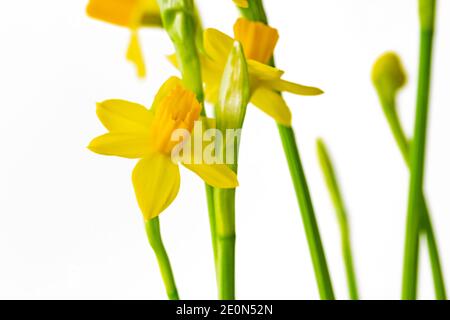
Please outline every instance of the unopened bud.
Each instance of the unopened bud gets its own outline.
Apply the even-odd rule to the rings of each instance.
[[[405,85],[406,81],[406,75],[400,59],[396,53],[392,52],[387,52],[380,56],[375,63],[372,69],[372,81],[381,99],[393,99],[397,91]]]
[[[217,124],[217,128],[221,130],[232,129],[238,129],[242,128],[250,95],[249,79],[245,55],[242,46],[238,41],[235,41],[227,61],[223,74],[218,97],[218,101],[215,107],[216,118]]]

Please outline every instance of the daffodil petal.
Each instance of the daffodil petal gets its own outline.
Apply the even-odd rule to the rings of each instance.
[[[218,62],[222,62],[224,64],[232,48],[233,44],[233,39],[227,35],[215,29],[209,28],[204,31],[204,46],[205,50],[209,57],[213,59]]]
[[[225,188],[223,189],[234,188],[239,185],[236,173],[231,170],[227,165],[223,164],[191,164],[183,163],[184,166],[195,173],[209,185],[218,188]]]
[[[299,95],[310,96],[319,95],[323,93],[324,92],[320,89],[315,87],[307,86],[287,81],[280,79],[277,80],[264,82],[264,85],[270,87],[275,90],[281,92],[288,92]]]
[[[217,63],[213,60],[208,57],[201,57],[202,73],[202,79],[205,85],[205,99],[214,105],[217,101],[221,80],[225,65],[225,63]]]
[[[132,24],[133,18],[139,0],[125,0],[127,1],[119,0],[90,0],[86,9],[87,13],[90,17],[121,26],[127,27]]]
[[[93,18],[124,27],[133,27],[142,25],[149,26],[161,26],[162,24],[159,7],[156,0],[147,0],[143,1],[139,0],[90,0],[87,6],[86,11],[88,15]]]
[[[128,158],[141,158],[151,154],[150,139],[148,135],[137,133],[107,133],[92,140],[88,147],[92,151],[99,154],[105,155],[118,156]]]
[[[170,157],[159,153],[155,153],[150,156],[139,161],[133,171],[132,176],[133,185],[138,203],[145,220],[150,220],[156,217],[170,205],[178,194],[180,183],[179,167],[171,161]]]
[[[178,69],[179,67],[176,54],[169,54],[171,55],[167,55],[166,57],[171,64],[176,68]]]
[[[282,124],[286,126],[291,126],[291,113],[286,103],[280,94],[268,88],[262,87],[258,87],[253,93],[251,99],[251,103],[270,116],[278,123]]]
[[[256,61],[254,60],[247,60],[247,63],[250,76],[259,80],[273,80],[280,79],[284,72],[284,71],[278,69],[267,65]]]
[[[155,109],[166,96],[177,86],[183,86],[182,81],[182,80],[178,78],[173,76],[166,80],[159,90],[155,96],[151,109],[152,110],[154,111]]]
[[[147,132],[152,120],[152,115],[150,111],[142,105],[122,100],[107,100],[97,104],[97,110],[96,110],[98,118],[107,129],[112,132]]]
[[[138,35],[137,30],[132,30],[131,33],[130,43],[129,44],[126,56],[128,60],[134,64],[136,68],[137,73],[140,78],[144,78],[146,75],[146,68],[140,44]]]

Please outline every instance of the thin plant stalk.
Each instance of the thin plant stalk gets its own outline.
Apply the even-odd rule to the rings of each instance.
[[[179,300],[178,292],[176,286],[174,277],[169,259],[162,240],[160,232],[160,226],[159,219],[158,217],[151,220],[145,221],[146,231],[149,243],[151,246],[156,256],[160,270],[163,281],[166,289],[167,295],[170,300]]]
[[[217,273],[217,267],[218,261],[217,263],[218,255],[217,242],[216,219],[215,215],[216,215],[215,211],[214,196],[214,188],[206,183],[205,184],[205,188],[207,203],[207,207],[210,227],[210,231],[213,251],[215,270],[216,268],[216,275]]]
[[[410,158],[410,179],[405,241],[402,289],[402,299],[409,300],[417,299],[418,258],[419,252],[420,213],[423,191],[424,171],[427,127],[428,114],[433,42],[435,10],[436,0],[419,0],[420,30],[420,44],[418,82],[415,121],[413,138],[411,143]]]
[[[235,300],[235,243],[236,239],[235,230],[235,189],[220,189],[216,188],[214,189],[217,233],[217,268],[218,294],[220,300]]]
[[[426,199],[422,192],[420,199],[420,203],[421,221],[420,225],[421,231],[426,237],[428,247],[429,255],[435,290],[436,299],[442,300],[446,300],[446,294],[445,283],[441,265],[438,247],[434,232],[432,223]],[[410,159],[409,156],[409,142],[399,120],[396,112],[391,112],[391,110],[397,110],[395,100],[385,101],[384,99],[380,99],[386,118],[399,150],[408,168]]]
[[[342,251],[346,272],[349,294],[350,299],[355,300],[359,299],[357,280],[355,273],[351,244],[350,229],[348,221],[348,217],[346,209],[333,165],[325,144],[321,139],[317,139],[317,150],[319,161],[326,184],[336,212],[341,234],[341,241]]]
[[[277,124],[278,129],[288,164],[298,201],[309,248],[318,287],[320,298],[326,300],[335,300],[332,284],[322,243],[306,178],[301,161],[299,151],[297,145],[293,128],[279,124]],[[240,8],[241,14],[246,18],[250,20],[257,21],[267,24],[267,19],[263,4],[261,0],[253,0],[249,2],[249,8]]]

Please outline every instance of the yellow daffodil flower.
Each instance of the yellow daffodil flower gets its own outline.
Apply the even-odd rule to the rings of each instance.
[[[243,8],[248,8],[249,4],[248,6],[248,0],[233,0],[236,5]]]
[[[320,89],[298,84],[281,79],[284,72],[280,70],[267,65],[273,54],[278,38],[277,30],[258,22],[252,22],[240,17],[234,26],[235,39],[241,42],[246,56],[250,81],[251,97],[250,102],[254,105],[273,118],[279,123],[287,126],[291,126],[291,112],[279,92],[285,91],[300,95],[318,95],[323,93]],[[232,48],[234,39],[215,29],[206,29],[204,33],[204,46],[206,54],[202,56],[202,75],[205,86],[205,96],[208,101],[215,104],[217,100],[221,78],[227,58]],[[176,64],[175,57],[170,56],[172,63]]]
[[[131,32],[131,37],[126,57],[130,61],[135,65],[139,77],[145,77],[146,71],[144,60],[139,41],[138,32],[138,28],[143,25],[153,26],[161,26],[161,20],[159,8],[156,0],[90,0],[87,7],[87,13],[90,17],[120,26],[129,28]]]
[[[180,182],[179,165],[171,160],[171,151],[181,141],[172,141],[171,136],[175,129],[184,129],[192,132],[195,123],[199,118],[201,107],[193,93],[184,88],[180,79],[172,77],[161,87],[150,110],[141,105],[123,100],[107,100],[97,105],[97,114],[99,119],[109,132],[92,140],[88,148],[94,152],[105,155],[113,155],[128,158],[136,158],[140,159],[133,171],[132,178],[137,200],[146,221],[155,218],[172,203],[178,193]],[[185,162],[184,166],[194,172],[210,185],[219,188],[235,188],[238,184],[236,174],[225,164],[208,164]]]

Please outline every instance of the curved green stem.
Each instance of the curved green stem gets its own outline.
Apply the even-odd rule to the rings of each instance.
[[[385,117],[387,120],[392,133],[403,158],[406,164],[409,166],[409,142],[405,134],[396,111],[396,104],[394,99],[390,99],[390,101],[387,101],[380,96],[380,103],[382,107]]]
[[[321,299],[325,299],[330,300],[335,298],[329,273],[325,255],[312,203],[306,178],[303,169],[293,129],[280,124],[277,124],[286,157],[293,182],[299,205],[305,231],[314,269],[319,292]],[[241,14],[246,18],[250,20],[257,21],[267,24],[267,19],[262,1],[260,0],[249,1],[249,8],[244,9],[240,8]]]
[[[278,128],[287,160],[298,201],[310,252],[316,277],[316,279],[321,299],[330,300],[335,299],[333,289],[325,255],[310,195],[309,190],[296,143],[294,133],[292,128],[278,124]]]
[[[317,150],[319,161],[329,193],[336,211],[341,233],[341,243],[344,262],[345,266],[350,299],[355,300],[359,300],[356,275],[355,275],[350,235],[348,219],[342,195],[339,186],[333,165],[325,144],[321,139],[317,139]]]
[[[446,300],[446,294],[445,283],[440,260],[439,252],[426,199],[422,192],[420,199],[421,225],[420,226],[421,230],[426,236],[434,284],[436,299],[442,300]],[[395,100],[386,101],[380,97],[381,104],[392,133],[406,165],[409,167],[409,142],[406,136],[398,118],[397,113],[392,110],[397,110]]]
[[[403,273],[402,294],[402,298],[409,300],[416,299],[417,295],[418,258],[419,248],[420,214],[420,210],[423,187],[425,155],[427,124],[431,69],[433,36],[433,31],[435,8],[436,0],[419,0],[421,23],[420,42],[419,75],[415,121],[414,133],[411,145],[410,162],[410,181],[406,229]]]
[[[431,220],[426,201],[422,194],[421,201],[421,213],[422,211],[421,220],[421,227],[426,236],[428,246],[429,256],[431,266],[435,292],[436,299],[441,300],[446,300],[447,298],[444,278],[442,270],[441,265],[438,246],[435,237]]]
[[[172,270],[168,256],[161,238],[160,229],[159,218],[154,218],[154,219],[146,221],[145,224],[148,240],[156,256],[159,266],[161,274],[166,290],[169,300],[179,300],[179,297],[174,278]]]

